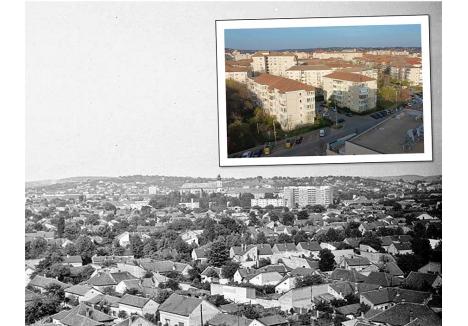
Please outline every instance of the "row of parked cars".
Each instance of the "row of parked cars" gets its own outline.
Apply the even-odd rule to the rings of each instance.
[[[386,109],[388,110],[384,110],[377,112],[376,112],[370,115],[372,118],[376,119],[380,119],[385,117],[397,111],[394,109]]]

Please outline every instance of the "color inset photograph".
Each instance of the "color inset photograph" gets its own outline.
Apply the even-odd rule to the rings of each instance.
[[[279,19],[217,21],[218,97],[220,154],[220,166],[400,161],[432,161],[430,64],[428,16],[386,16],[372,17]]]

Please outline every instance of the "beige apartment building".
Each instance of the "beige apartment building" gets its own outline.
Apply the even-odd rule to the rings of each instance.
[[[226,79],[230,79],[236,81],[240,83],[246,84],[247,82],[249,69],[248,67],[238,66],[226,65],[225,68],[225,77]]]
[[[360,52],[349,51],[337,52],[339,51],[335,52],[314,52],[312,56],[313,58],[320,59],[328,59],[332,58],[341,59],[347,61],[351,61],[355,59],[355,58],[362,57],[364,53]]]
[[[259,52],[255,53],[252,57],[252,71],[255,73],[265,73],[273,75],[286,77],[286,70],[291,67],[297,65],[297,58],[295,54],[287,52],[272,52],[267,51],[263,52]]]
[[[327,75],[333,72],[333,69],[325,65],[300,65],[298,66],[293,66],[286,70],[286,77],[318,88],[323,89],[323,76]]]
[[[377,100],[377,80],[357,73],[343,72],[337,71],[323,77],[324,93],[325,99],[328,100],[333,99],[339,107],[346,107],[355,112],[364,112],[375,108]]]
[[[422,69],[420,65],[392,65],[390,68],[390,75],[394,78],[400,80],[405,80],[409,82],[413,86],[418,85],[422,85]]]
[[[278,76],[267,74],[260,74],[259,76],[248,79],[248,88],[257,96],[257,100],[264,110],[271,115],[275,116],[283,129],[290,130],[295,128],[301,125],[313,123],[316,115],[315,108],[315,87],[290,79]]]

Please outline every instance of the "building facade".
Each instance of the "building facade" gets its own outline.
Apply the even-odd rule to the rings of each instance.
[[[326,100],[331,100],[335,101],[336,105],[340,107],[348,107],[351,111],[360,113],[374,109],[376,107],[377,99],[377,80],[360,74],[347,72],[334,72],[323,77],[324,95]]]
[[[286,77],[303,83],[309,85],[322,89],[323,87],[323,76],[327,75],[333,72],[332,68],[325,65],[301,65],[295,66],[288,68],[286,72]]]
[[[300,208],[304,207],[308,205],[321,205],[326,206],[330,205],[333,201],[333,188],[329,186],[291,186],[284,188],[284,203],[286,207],[291,208]]]
[[[267,51],[263,52],[259,52],[255,53],[252,57],[252,71],[256,73],[265,73],[273,75],[286,77],[286,70],[293,66],[297,65],[297,58],[295,54],[287,52],[272,52]]]
[[[283,129],[288,130],[294,129],[298,126],[306,124],[314,123],[316,115],[315,108],[315,87],[287,78],[266,74],[263,74],[249,79],[248,84],[248,88],[256,95],[258,104],[269,114],[275,116]]]

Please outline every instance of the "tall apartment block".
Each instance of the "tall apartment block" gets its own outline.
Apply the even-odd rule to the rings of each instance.
[[[256,95],[258,104],[269,114],[276,117],[282,128],[286,130],[291,130],[301,125],[314,123],[316,114],[315,109],[315,87],[287,78],[266,74],[260,74],[259,76],[248,79],[247,88]]]
[[[377,80],[363,75],[347,72],[340,72],[336,71],[328,75],[323,76],[323,88],[326,100],[333,99],[339,107],[348,107],[351,111],[361,113],[375,108],[377,101]]]
[[[297,65],[297,58],[295,54],[287,52],[272,52],[266,51],[264,52],[259,52],[255,53],[252,57],[252,62],[251,64],[253,73],[265,73],[273,75],[286,77],[286,70],[293,66]]]
[[[321,205],[326,206],[330,205],[333,201],[333,188],[329,186],[290,186],[283,189],[284,195],[283,197],[285,206],[289,208],[302,208],[308,205]]]

